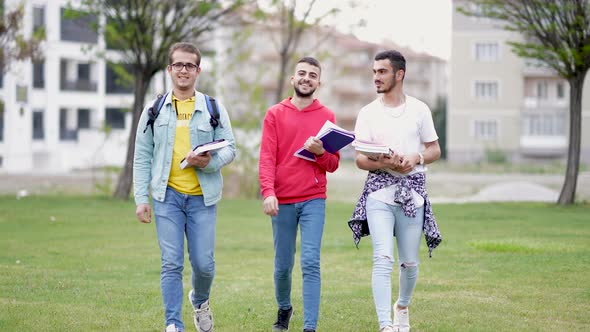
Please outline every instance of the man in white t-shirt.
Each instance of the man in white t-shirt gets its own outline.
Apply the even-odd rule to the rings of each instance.
[[[403,93],[403,82],[406,72],[406,61],[402,54],[396,51],[383,51],[374,57],[373,76],[378,95],[377,99],[362,108],[358,115],[355,128],[356,139],[386,144],[394,152],[390,155],[380,155],[378,159],[371,159],[362,153],[357,153],[356,160],[357,167],[370,172],[362,195],[352,220],[365,220],[372,238],[373,256],[372,289],[380,331],[410,331],[408,308],[418,275],[420,237],[424,231],[431,251],[440,241],[440,234],[434,220],[425,188],[425,177],[426,165],[439,159],[441,153],[430,109],[424,102]],[[394,317],[392,322],[391,316],[392,300],[391,274],[393,266],[394,234],[396,238],[400,271],[399,295],[394,305]],[[431,246],[425,226],[425,215],[429,222],[433,222],[438,236],[435,244]],[[365,210],[358,213],[358,209]]]

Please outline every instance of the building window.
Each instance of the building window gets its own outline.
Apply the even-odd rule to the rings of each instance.
[[[475,59],[478,61],[482,61],[486,62],[497,61],[499,58],[499,44],[496,42],[479,42],[475,44]]]
[[[20,103],[27,103],[28,101],[28,90],[26,85],[17,85],[16,88],[16,101]]]
[[[123,50],[127,47],[123,39],[116,31],[122,31],[126,28],[117,21],[107,17],[107,25],[115,29],[106,29],[104,34],[105,44],[107,49],[112,50]]]
[[[42,29],[45,29],[45,7],[39,7],[35,6],[34,8],[33,6],[33,31],[36,32]]]
[[[77,129],[90,129],[90,110],[88,109],[78,109],[77,112]]]
[[[44,114],[43,110],[34,110],[32,115],[33,115],[32,121],[33,129],[33,140],[42,140],[45,138],[44,131]]]
[[[565,89],[564,82],[558,82],[556,86],[557,91],[556,92],[557,98],[560,99],[564,99],[565,97]]]
[[[120,108],[106,108],[106,125],[111,128],[114,129],[124,129],[125,127],[125,112]]]
[[[4,73],[3,75],[2,71],[0,71],[0,88],[3,88],[3,79]]]
[[[537,98],[545,100],[548,99],[548,82],[546,81],[539,81],[537,84]]]
[[[474,135],[473,135],[476,139],[483,140],[495,140],[497,137],[498,126],[496,120],[475,120],[473,130]]]
[[[533,113],[535,114],[525,114],[523,117],[523,131],[525,136],[564,136],[566,125],[565,113],[551,113],[539,114]]]
[[[80,63],[73,60],[61,59],[60,64],[60,86],[61,90],[82,91],[97,91],[97,84],[94,78],[96,75],[96,69],[95,71],[96,64],[92,63]]]
[[[475,81],[475,95],[476,99],[481,100],[498,100],[498,82],[492,81]]]
[[[41,89],[45,87],[44,63],[45,62],[39,62],[37,63],[33,63],[33,87]]]
[[[96,15],[68,10],[61,8],[61,40],[66,41],[93,43],[97,43],[98,39],[98,33],[92,28],[98,24]]]
[[[130,73],[132,69],[130,65],[122,64],[118,64],[108,63],[106,67],[106,71],[105,90],[108,93],[133,93],[133,85],[129,82],[119,75],[117,70],[115,70],[114,66],[121,66],[116,69],[124,69],[128,73]]]
[[[65,141],[76,141],[78,138],[78,131],[76,127],[77,123],[76,122],[77,120],[75,116],[76,114],[70,109],[61,108],[60,111],[59,123],[60,125],[59,130],[60,128],[59,134],[60,140]]]
[[[78,69],[78,79],[82,81],[86,81],[90,80],[90,64],[88,63],[80,63],[77,65]]]

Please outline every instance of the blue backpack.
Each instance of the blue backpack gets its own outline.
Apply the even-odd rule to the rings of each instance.
[[[168,93],[164,94],[166,95],[158,94],[156,99],[153,104],[148,110],[148,114],[149,118],[143,133],[145,133],[149,126],[151,127],[153,135],[154,131],[153,126],[159,114]],[[207,106],[208,111],[210,115],[210,124],[214,130],[219,126],[223,127],[219,120],[220,116],[216,100],[212,97],[205,94],[205,98]]]

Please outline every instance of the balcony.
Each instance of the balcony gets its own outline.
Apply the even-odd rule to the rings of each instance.
[[[60,82],[60,86],[61,90],[68,91],[75,91],[92,92],[96,92],[97,90],[97,82],[92,81],[88,80],[83,80],[71,81],[63,80]]]
[[[523,101],[523,110],[547,110],[564,111],[568,109],[569,103],[567,98],[559,99],[540,99],[536,97],[525,97]]]
[[[551,158],[560,157],[566,154],[568,145],[567,130],[567,125],[568,113],[566,108],[562,107],[557,107],[548,102],[549,106],[537,103],[533,104],[536,99],[530,98],[528,107],[523,108],[521,115],[521,125],[520,148],[522,155],[530,157]]]
[[[556,72],[551,68],[549,68],[543,65],[539,65],[532,63],[524,63],[522,70],[522,72],[523,76],[528,77],[556,77],[558,76]]]
[[[520,136],[520,150],[523,155],[528,157],[551,158],[555,158],[565,156],[567,152],[568,140],[565,135],[561,135],[557,136],[554,135],[550,136]]]

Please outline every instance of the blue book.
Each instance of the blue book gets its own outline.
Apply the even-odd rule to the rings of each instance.
[[[349,144],[354,141],[355,137],[353,132],[344,129],[327,120],[316,136],[319,139],[323,142],[323,146],[326,151],[330,153],[335,153]],[[294,156],[307,160],[315,162],[315,155],[302,147],[295,152]]]

